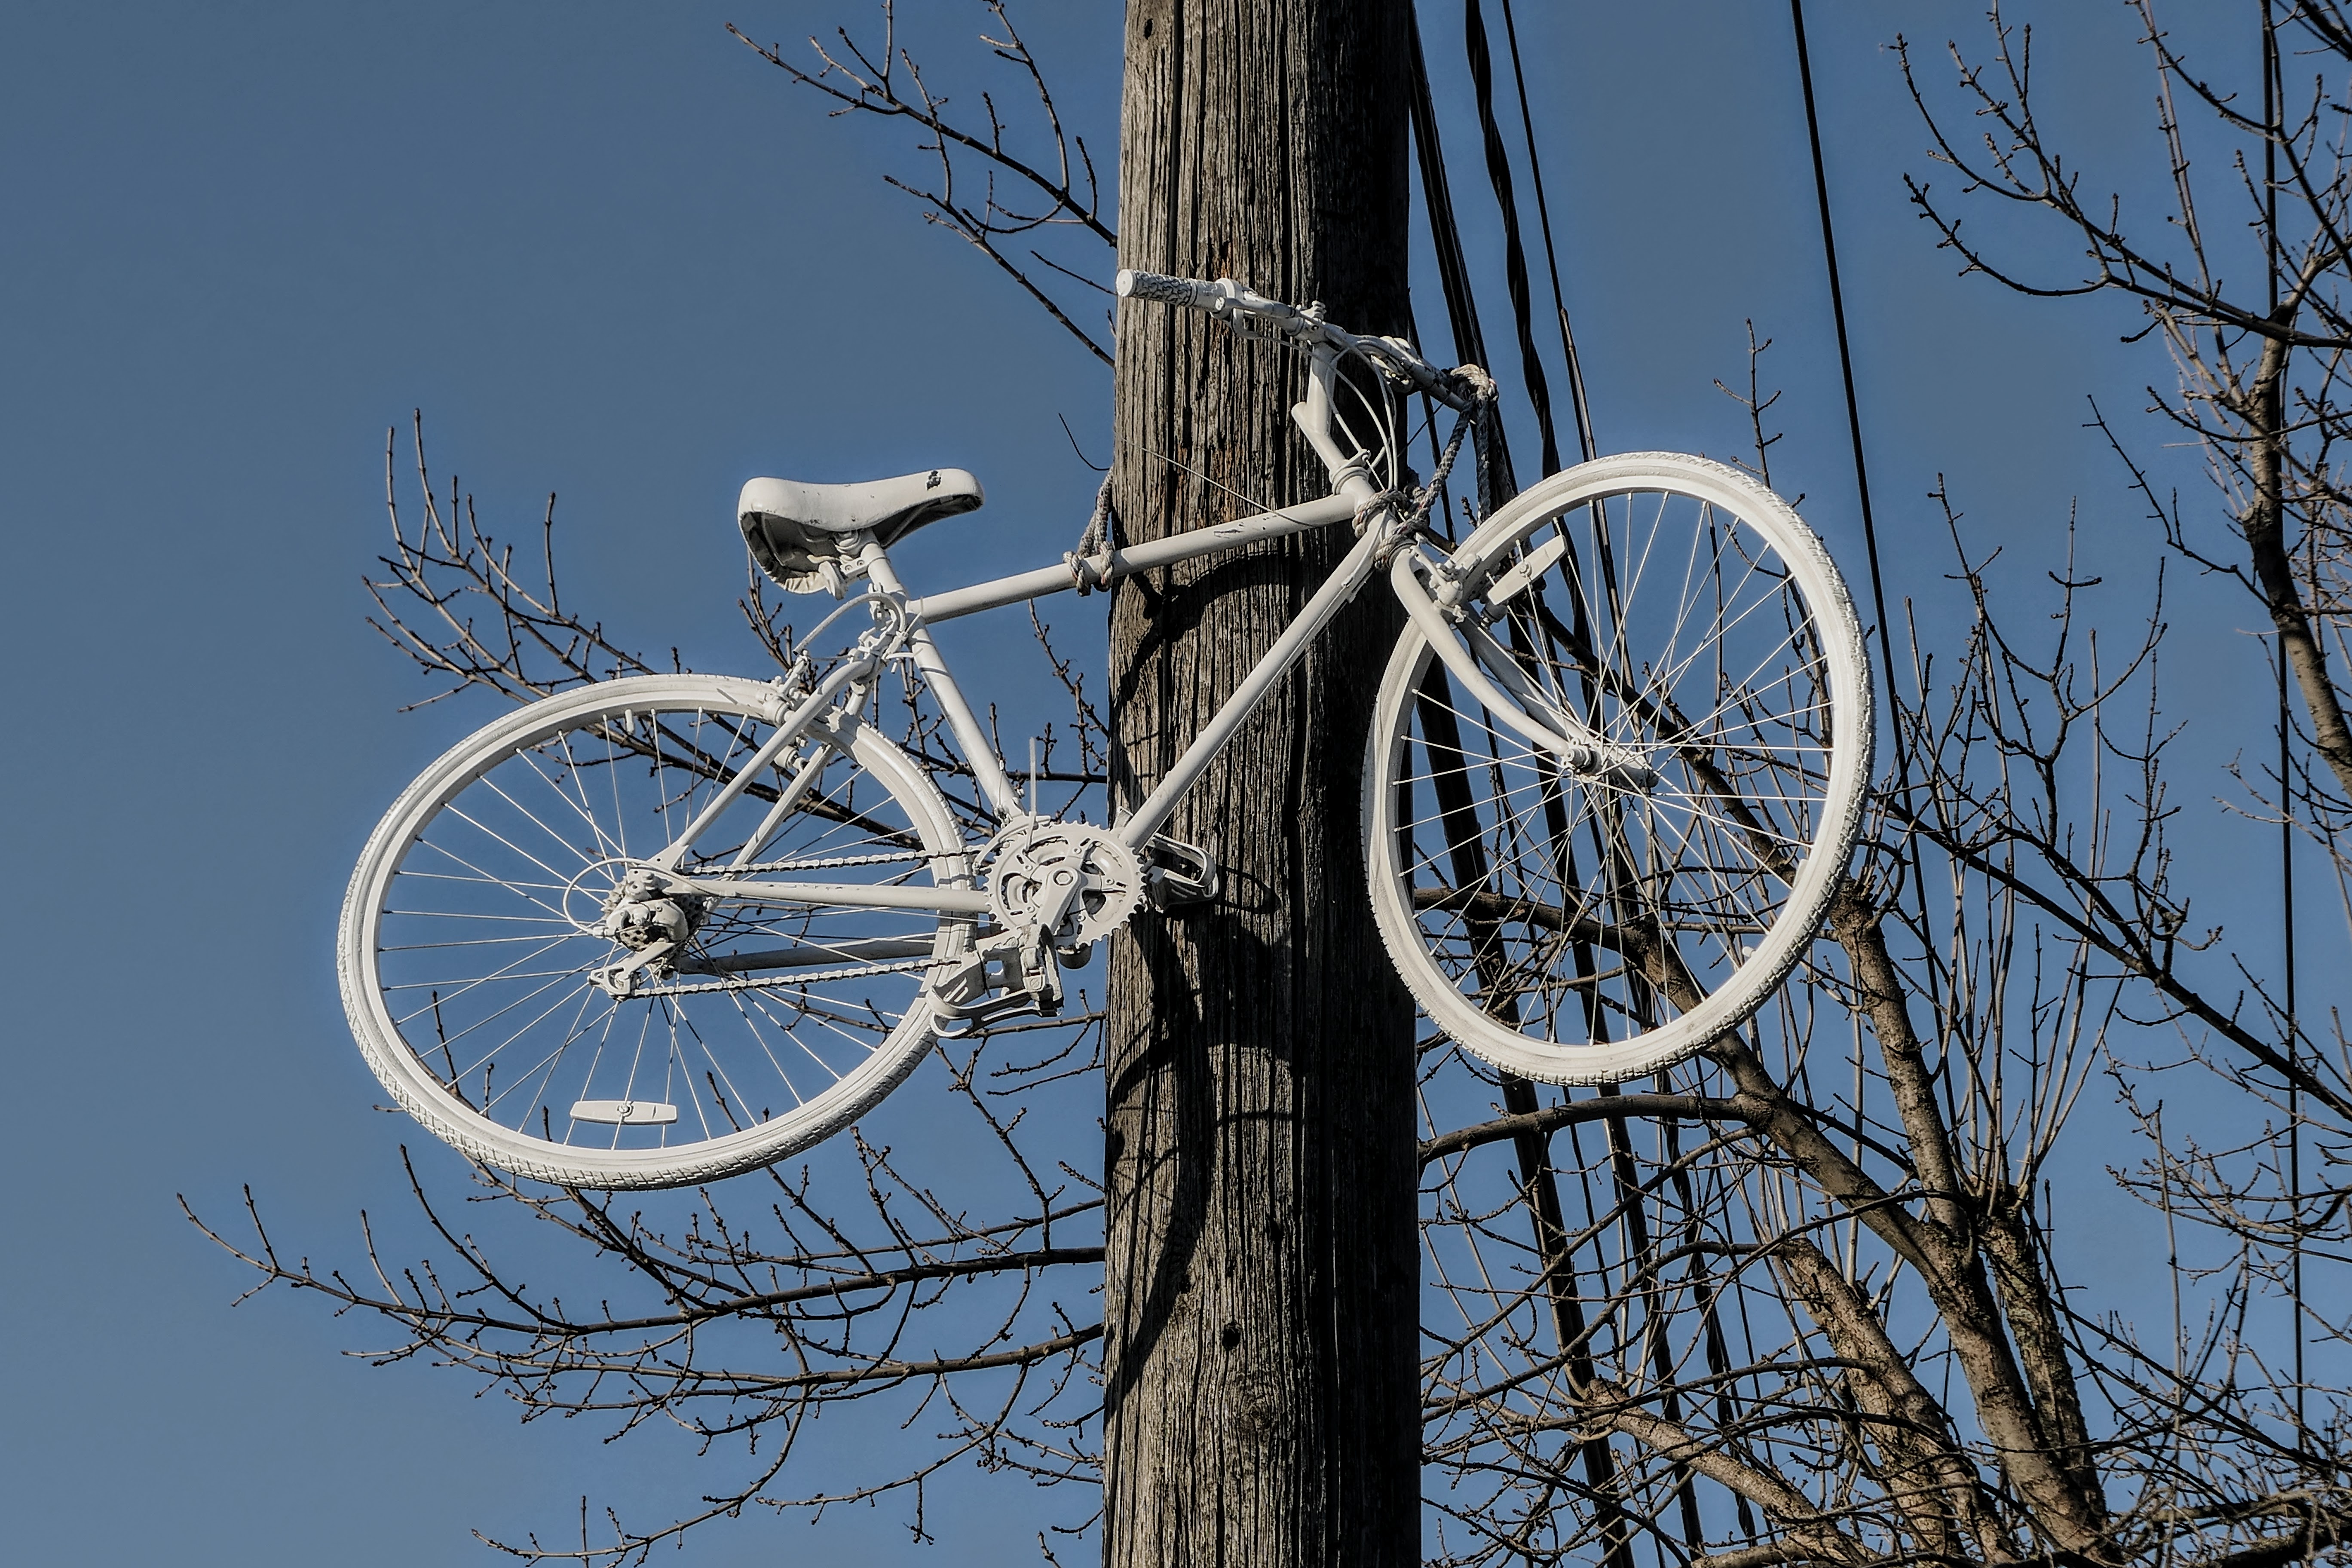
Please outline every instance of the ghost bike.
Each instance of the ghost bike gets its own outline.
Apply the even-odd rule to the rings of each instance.
[[[1291,412],[1328,473],[1325,497],[1121,549],[1106,542],[1024,574],[919,596],[903,584],[890,551],[915,530],[980,506],[979,483],[954,468],[851,486],[753,479],[738,516],[754,560],[787,589],[832,595],[846,647],[822,660],[805,650],[780,679],[656,674],[591,684],[520,708],[450,750],[400,796],[365,847],[341,917],[340,981],[352,1031],[385,1088],[425,1126],[473,1158],[533,1179],[602,1189],[684,1185],[763,1166],[845,1128],[906,1077],[935,1037],[1059,1011],[1064,969],[1137,912],[1216,899],[1215,856],[1161,833],[1178,802],[1339,611],[1377,578],[1397,594],[1407,623],[1380,679],[1364,764],[1361,827],[1374,918],[1398,970],[1433,1024],[1472,1053],[1528,1078],[1574,1084],[1653,1074],[1748,1018],[1801,959],[1849,854],[1862,808],[1874,735],[1869,673],[1850,596],[1820,542],[1787,504],[1743,472],[1695,457],[1645,452],[1602,458],[1549,476],[1452,543],[1427,526],[1439,479],[1491,404],[1492,383],[1474,367],[1441,371],[1399,339],[1360,336],[1238,285],[1121,272],[1121,297],[1193,309],[1304,355],[1305,397]],[[995,751],[931,632],[949,619],[1340,525],[1357,536],[1345,558],[1145,799],[1108,826],[1045,815]],[[878,692],[893,674],[923,691],[953,742],[989,828],[968,835],[933,771],[875,721]],[[1417,395],[1460,414],[1434,478],[1416,487],[1403,467],[1403,414]]]

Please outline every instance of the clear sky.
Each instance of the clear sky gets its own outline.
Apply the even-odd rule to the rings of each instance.
[[[609,1447],[587,1422],[519,1424],[458,1374],[348,1359],[383,1332],[278,1292],[231,1309],[247,1279],[179,1217],[174,1193],[226,1221],[249,1183],[287,1250],[352,1264],[362,1208],[412,1248],[398,1144],[446,1180],[457,1161],[392,1115],[349,1041],[333,988],[332,918],[359,845],[405,778],[491,710],[477,699],[398,717],[425,689],[365,625],[361,579],[381,546],[383,431],[422,407],[436,468],[458,474],[492,525],[527,531],[555,489],[568,589],[632,641],[708,668],[756,668],[760,653],[734,619],[743,565],[729,503],[752,474],[845,480],[957,464],[982,476],[990,504],[901,556],[915,586],[1044,562],[1075,540],[1095,484],[1059,422],[1100,460],[1108,376],[988,266],[880,182],[922,169],[907,134],[833,120],[721,27],[782,38],[873,20],[862,3],[32,5],[0,6],[0,655],[17,694],[0,773],[12,999],[1,1014],[14,1106],[0,1149],[0,1551],[28,1564],[488,1562],[468,1532],[560,1528],[582,1490],[659,1510],[697,1489],[690,1444],[661,1429]],[[1711,384],[1744,374],[1744,319],[1776,339],[1788,430],[1775,475],[1859,577],[1859,544],[1786,10],[1725,3],[1523,5],[1520,19],[1560,250],[1604,447],[1743,452],[1742,416]],[[2118,580],[2143,578],[2155,552],[2113,460],[2082,428],[2086,392],[2129,414],[2165,371],[2125,306],[2035,306],[1960,279],[1904,205],[1898,174],[1927,165],[1886,41],[1983,37],[1975,5],[1816,3],[1811,19],[1872,457],[1895,591],[1943,595],[1948,556],[1923,494],[1946,472],[1979,548],[2007,543],[2036,578],[2077,495],[2090,548]],[[888,1509],[721,1526],[688,1548],[688,1561],[1024,1561],[1034,1554],[1034,1494],[959,1474],[934,1499],[943,1545],[923,1555]],[[2041,44],[2054,114],[2111,183],[2147,191],[2150,83],[2122,7],[2072,7]],[[2213,718],[2262,688],[2247,605],[2191,585],[2176,603],[2179,713],[2214,727],[2198,757],[2219,762],[2264,731]],[[1015,11],[1108,173],[1116,132],[1117,7],[1029,0]],[[1488,342],[1509,342],[1454,4],[1427,0],[1425,23],[1466,235],[1484,271]],[[985,19],[977,5],[907,4],[900,39],[956,71]],[[844,1421],[836,1464],[893,1436]],[[920,1129],[919,1078],[881,1113]],[[1087,648],[1098,600],[1056,611]],[[2218,812],[2202,854],[2238,853]],[[1424,265],[1420,321],[1444,319]]]

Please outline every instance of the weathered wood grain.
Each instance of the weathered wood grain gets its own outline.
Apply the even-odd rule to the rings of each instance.
[[[1125,1568],[1202,1564],[1376,1568],[1418,1561],[1417,1272],[1412,1011],[1370,921],[1357,837],[1362,736],[1395,613],[1384,594],[1360,603],[1260,712],[1180,810],[1168,832],[1213,847],[1226,865],[1226,894],[1216,908],[1136,921],[1112,946],[1109,984],[1105,1563]],[[1120,174],[1122,264],[1166,273],[1240,279],[1279,299],[1327,301],[1333,318],[1360,331],[1406,327],[1408,7],[1395,0],[1138,0],[1129,7]],[[1116,500],[1128,536],[1147,541],[1320,492],[1322,474],[1285,415],[1304,384],[1300,362],[1195,315],[1128,302],[1118,318]],[[1138,578],[1118,587],[1111,618],[1116,787],[1124,805],[1139,802],[1350,542],[1345,528]]]

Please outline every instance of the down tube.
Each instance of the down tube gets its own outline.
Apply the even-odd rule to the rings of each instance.
[[[1331,619],[1349,602],[1373,574],[1383,531],[1373,526],[1365,534],[1173,765],[1150,796],[1116,830],[1117,838],[1129,848],[1140,851],[1172,813],[1177,804],[1274,686],[1296,664]]]

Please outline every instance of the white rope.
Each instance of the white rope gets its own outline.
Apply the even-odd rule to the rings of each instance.
[[[1075,551],[1066,553],[1063,558],[1072,575],[1076,591],[1083,596],[1108,584],[1113,569],[1112,513],[1112,480],[1108,472],[1098,492],[1094,510]]]

